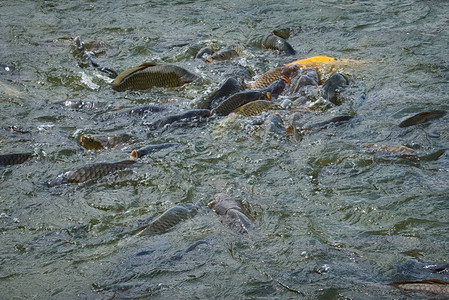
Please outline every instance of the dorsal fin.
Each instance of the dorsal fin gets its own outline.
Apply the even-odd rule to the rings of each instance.
[[[145,62],[140,65],[135,67],[130,68],[122,72],[114,79],[113,84],[114,85],[118,85],[127,77],[133,73],[144,69],[148,67],[156,66],[156,63],[152,62]]]

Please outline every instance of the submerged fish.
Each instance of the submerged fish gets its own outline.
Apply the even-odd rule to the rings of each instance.
[[[200,49],[195,57],[197,59],[202,59],[205,54],[210,55],[212,55],[214,52],[214,48],[211,46],[207,46]]]
[[[81,135],[79,139],[81,145],[88,150],[101,150],[114,147],[119,144],[129,141],[133,137],[127,134],[116,134],[111,136],[93,135]]]
[[[401,289],[419,292],[429,292],[437,294],[449,294],[449,282],[444,281],[436,279],[425,279],[427,280],[415,281],[399,281],[390,284],[396,287]]]
[[[219,215],[223,217],[223,221],[229,224],[234,229],[240,233],[248,233],[251,228],[253,227],[252,223],[247,216],[242,213],[240,205],[233,199],[228,195],[224,193],[218,193],[213,196],[213,201],[207,204]]]
[[[189,202],[185,204],[177,205],[171,208],[147,225],[143,226],[135,231],[140,231],[136,234],[139,236],[152,235],[165,233],[181,222],[189,219],[193,217],[197,214],[197,207]]]
[[[147,105],[145,106],[128,109],[123,110],[115,112],[105,115],[100,118],[103,122],[104,121],[111,119],[120,119],[130,117],[143,117],[148,114],[151,113],[155,113],[165,111],[167,110],[167,107],[163,106],[153,105]]]
[[[198,76],[180,67],[172,65],[158,65],[149,61],[138,66],[125,70],[116,77],[112,85],[113,89],[117,91],[132,90],[147,90],[153,87],[174,87],[181,86],[187,83],[194,81]]]
[[[129,168],[139,166],[132,160],[127,160],[114,163],[101,163],[89,164],[75,167],[71,168],[65,170],[48,181],[47,183],[49,187],[65,184],[74,184],[84,182],[89,180],[103,177],[111,173]]]
[[[271,101],[267,100],[257,100],[248,103],[238,108],[234,111],[234,113],[248,117],[250,116],[254,116],[261,113],[278,107]]]
[[[261,90],[252,90],[248,91],[243,91],[235,94],[229,97],[222,102],[211,112],[218,115],[224,116],[229,114],[238,108],[252,101],[259,100],[271,99],[271,95],[269,92]]]
[[[297,73],[291,80],[290,89],[289,93],[292,94],[296,94],[302,91],[304,87],[309,86],[318,86],[319,84],[319,75],[316,69],[314,68],[303,68],[305,69],[300,69]]]
[[[144,125],[146,125],[151,129],[153,130],[162,128],[166,125],[171,124],[175,122],[188,120],[191,121],[195,119],[199,119],[209,117],[211,116],[211,111],[207,109],[194,109],[182,113],[168,116],[151,123],[144,123]]]
[[[294,55],[296,52],[291,45],[287,42],[285,38],[279,36],[273,32],[273,33],[270,34],[263,40],[262,45],[263,48],[268,49],[277,50],[288,55]]]
[[[424,123],[431,120],[443,117],[447,112],[444,110],[431,110],[433,111],[423,112],[419,113],[402,121],[398,126],[402,128],[411,126]]]
[[[237,51],[231,48],[224,48],[219,51],[216,52],[210,56],[205,59],[204,61],[208,63],[212,63],[222,61],[233,59],[239,55]]]
[[[6,154],[0,155],[0,166],[13,165],[17,164],[21,164],[33,156],[33,153],[13,153],[11,154]]]
[[[134,158],[139,158],[151,153],[155,152],[159,150],[171,147],[179,146],[181,144],[175,143],[164,143],[162,144],[148,145],[144,147],[138,149],[131,152],[131,157]]]
[[[346,87],[350,84],[348,78],[343,75],[339,73],[336,73],[327,80],[323,85],[321,89],[321,93],[323,98],[337,105],[341,105],[341,101],[338,98],[339,93]]]

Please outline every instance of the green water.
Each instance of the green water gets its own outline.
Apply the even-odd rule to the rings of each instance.
[[[0,168],[0,287],[2,299],[225,298],[312,299],[416,299],[430,294],[404,292],[387,285],[394,280],[436,278],[449,281],[449,275],[403,268],[415,264],[448,263],[449,239],[449,162],[447,153],[425,160],[425,156],[447,148],[449,143],[447,116],[425,124],[402,129],[395,126],[407,117],[422,111],[449,108],[448,2],[442,1],[159,1],[11,1],[0,4],[0,62],[13,70],[0,72],[0,153],[35,152],[36,156],[23,164]],[[308,134],[300,142],[268,131],[265,126],[254,125],[253,118],[214,118],[198,126],[177,127],[151,132],[141,124],[158,116],[104,120],[100,117],[118,109],[160,103],[172,109],[189,109],[231,74],[248,82],[272,67],[316,54],[370,61],[371,63],[341,69],[357,83],[355,97],[339,106],[304,113],[299,122],[310,124],[348,113],[356,117],[348,123]],[[119,71],[149,61],[173,63],[199,75],[201,79],[179,88],[159,88],[146,93],[112,91],[107,78],[93,68],[78,54],[72,39],[77,36],[93,43],[99,61]],[[226,192],[239,201],[255,224],[255,230],[244,237],[231,231],[210,208],[202,208],[194,218],[182,223],[166,234],[120,241],[120,237],[177,204],[187,202],[207,204],[217,192]],[[90,163],[126,160],[133,148],[165,142],[176,142],[182,146],[142,158],[142,167],[85,184],[47,188],[45,182],[68,167]],[[77,143],[80,133],[105,134],[126,133],[135,137],[132,141],[104,151],[87,151]],[[197,51],[211,42],[220,47],[236,45],[244,49],[239,59],[212,65],[193,59]],[[289,42],[298,53],[293,58],[260,48],[261,40],[274,29],[291,28]],[[377,149],[370,144],[411,147],[417,154],[409,156]],[[100,103],[97,108],[71,108],[60,103],[82,100],[86,103]],[[282,112],[288,125],[288,112]]]

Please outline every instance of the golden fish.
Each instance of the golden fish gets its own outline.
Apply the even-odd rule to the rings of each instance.
[[[248,103],[238,108],[234,111],[234,113],[248,117],[250,116],[254,116],[258,114],[269,110],[272,109],[278,108],[278,107],[268,100],[257,100]]]
[[[229,60],[239,56],[238,52],[236,50],[229,48],[225,48],[213,54],[205,59],[204,61],[208,63],[213,63],[215,62]]]

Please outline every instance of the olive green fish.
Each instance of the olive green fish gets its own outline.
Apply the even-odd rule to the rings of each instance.
[[[206,58],[204,61],[208,63],[212,63],[221,61],[230,60],[239,56],[238,52],[235,50],[231,48],[224,48],[219,51]]]
[[[0,166],[13,165],[17,164],[21,164],[33,156],[33,153],[13,153],[11,154],[6,154],[0,155]]]
[[[245,91],[237,93],[231,96],[226,99],[211,112],[215,113],[215,114],[224,116],[229,114],[241,106],[246,104],[252,101],[259,100],[271,99],[271,95],[269,92],[261,90],[251,90],[249,91]]]
[[[447,112],[444,110],[431,110],[433,111],[423,112],[419,113],[402,121],[398,126],[402,128],[411,126],[424,123],[431,120],[443,117]]]
[[[92,135],[81,135],[79,139],[81,145],[88,150],[101,150],[115,147],[117,145],[128,141],[133,137],[126,134],[117,134],[112,136]]]
[[[403,281],[395,282],[390,284],[398,288],[411,291],[422,292],[429,292],[437,294],[449,294],[449,282],[444,281],[436,279],[425,279],[427,280],[415,281]]]
[[[229,224],[232,228],[238,232],[243,234],[248,232],[253,227],[252,223],[247,216],[242,213],[240,205],[232,198],[228,195],[224,193],[218,193],[213,196],[213,201],[207,204],[219,215],[222,216],[224,222]]]
[[[75,184],[87,181],[93,179],[101,178],[111,173],[129,168],[139,166],[134,161],[130,160],[127,160],[114,163],[101,163],[89,164],[75,167],[67,169],[62,172],[51,179],[47,183],[50,188],[57,185],[68,184]]]
[[[147,90],[153,87],[177,87],[193,81],[197,78],[197,76],[180,67],[172,65],[158,65],[151,62],[147,62],[138,66],[125,70],[116,77],[112,84],[113,89],[117,91],[132,90]]]
[[[272,101],[266,100],[257,100],[248,103],[238,108],[234,111],[234,113],[248,117],[250,116],[254,116],[261,113],[269,110],[278,108],[278,106],[274,105]]]
[[[189,219],[193,217],[197,214],[197,207],[190,203],[185,203],[187,204],[177,205],[171,208],[158,217],[149,224],[145,226],[143,226],[135,231],[139,231],[137,234],[138,236],[153,235],[165,233],[174,227],[181,222]]]

